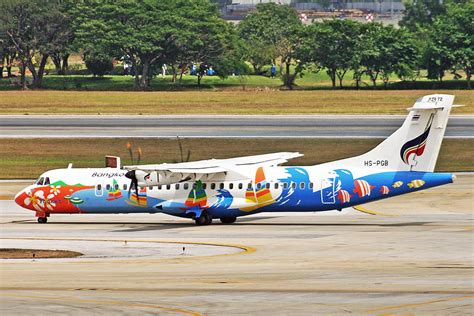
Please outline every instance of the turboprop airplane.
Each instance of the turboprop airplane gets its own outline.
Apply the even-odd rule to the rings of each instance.
[[[280,166],[289,160],[303,155],[296,152],[284,152],[227,159],[214,159],[179,163],[121,166],[119,157],[106,157],[106,168],[71,168],[47,171],[33,184],[17,194],[15,200],[17,204],[35,212],[39,223],[45,223],[50,214],[79,213],[162,213],[195,220],[197,225],[210,225],[215,218],[226,224],[233,223],[237,217],[263,212],[308,212],[338,210],[374,201],[454,182],[455,175],[448,173],[433,173],[454,99],[451,95],[434,94],[425,96],[417,100],[401,127],[371,151],[359,156],[312,166]]]

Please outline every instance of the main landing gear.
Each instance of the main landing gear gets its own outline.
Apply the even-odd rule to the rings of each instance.
[[[200,217],[195,218],[195,221],[196,225],[201,226],[208,225],[212,224],[212,216],[210,215],[206,212],[202,212]]]
[[[223,217],[221,219],[220,217],[220,221],[223,223],[221,224],[231,224],[235,222],[236,221],[236,217]]]
[[[201,226],[208,225],[212,224],[212,216],[206,212],[202,212],[201,216],[196,218],[195,217],[195,221],[196,225]],[[226,224],[231,224],[235,222],[236,221],[236,217],[221,217],[220,219],[221,223]]]

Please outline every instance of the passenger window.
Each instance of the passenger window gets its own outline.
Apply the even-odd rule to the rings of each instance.
[[[158,190],[161,190],[162,189],[162,185],[158,185],[157,189],[158,187]]]
[[[214,190],[216,186],[216,184],[215,183],[211,183],[211,189]]]
[[[189,186],[188,182],[187,184],[186,182],[183,186],[184,190],[188,190]]]
[[[229,189],[233,189],[233,185],[235,184],[231,183],[229,185]]]
[[[270,183],[267,183],[266,186],[267,189],[271,188],[270,187]]]
[[[170,190],[171,186],[169,183],[167,186],[166,184],[166,189],[169,190]]]
[[[207,187],[207,183],[203,183],[202,188],[205,190]]]
[[[312,189],[313,189],[313,185],[314,186],[313,182],[310,182],[309,184],[309,188]]]
[[[261,188],[261,183],[257,183],[256,188],[258,190],[262,189]]]
[[[119,190],[119,185],[118,184],[114,184],[116,185],[114,186],[115,190]]]
[[[153,190],[153,186],[149,186],[149,190],[152,191]]]
[[[297,183],[293,182],[292,181],[291,186],[294,190],[296,188],[296,184]]]
[[[96,196],[101,196],[103,195],[102,186],[101,184],[97,184],[96,186],[95,193]]]
[[[219,186],[220,189],[224,189],[224,183],[220,183]]]
[[[107,184],[106,186],[106,190],[110,190],[111,187],[110,184]]]
[[[175,184],[175,189],[178,190],[179,190],[180,186],[179,184]]]
[[[274,186],[275,189],[278,189],[279,185],[279,183],[275,183]]]
[[[284,189],[288,189],[288,184],[286,181],[283,185]]]
[[[50,185],[50,181],[49,177],[46,177],[44,183],[44,185]]]
[[[123,184],[123,190],[127,190],[127,184]]]
[[[303,189],[305,188],[305,183],[303,182],[300,183],[300,188]]]
[[[243,188],[243,184],[241,183],[238,184],[238,189],[242,189]]]

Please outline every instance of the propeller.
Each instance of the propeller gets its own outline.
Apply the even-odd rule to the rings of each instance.
[[[138,193],[139,188],[138,187],[138,180],[136,176],[136,170],[129,170],[125,175],[125,177],[131,180],[131,181],[128,192],[128,197],[130,200],[131,190],[134,189],[137,195],[137,201],[139,205],[140,203]],[[127,142],[126,147],[129,152],[131,160],[131,164],[134,165],[134,157],[133,153],[132,144],[129,142]],[[141,159],[142,154],[142,150],[140,146],[137,149],[137,159],[136,164],[139,164]]]
[[[134,170],[129,170],[125,175],[125,177],[131,180],[131,181],[128,192],[128,198],[130,199],[131,192],[132,188],[137,192],[137,200],[139,204],[138,193],[138,180],[136,177],[136,171]]]
[[[186,160],[184,157],[183,148],[181,140],[179,137],[180,136],[177,136],[178,146],[179,146],[181,162],[189,162],[191,154],[191,152],[192,151],[188,150],[186,156]]]

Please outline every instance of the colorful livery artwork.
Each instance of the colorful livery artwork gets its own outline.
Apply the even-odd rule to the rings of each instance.
[[[280,166],[290,160],[303,155],[293,152],[283,152],[226,159],[216,159],[179,163],[121,166],[119,157],[107,157],[114,162],[111,167],[91,169],[72,168],[51,170],[41,175],[37,181],[17,194],[15,200],[18,205],[35,212],[39,222],[44,223],[51,214],[60,213],[163,213],[175,216],[194,219],[198,225],[206,225],[217,219],[226,224],[234,222],[237,217],[262,212],[315,212],[337,210],[449,183],[455,179],[454,174],[433,172],[454,98],[449,95],[430,95],[419,99],[411,109],[402,127],[368,153],[359,156],[312,166]]]

